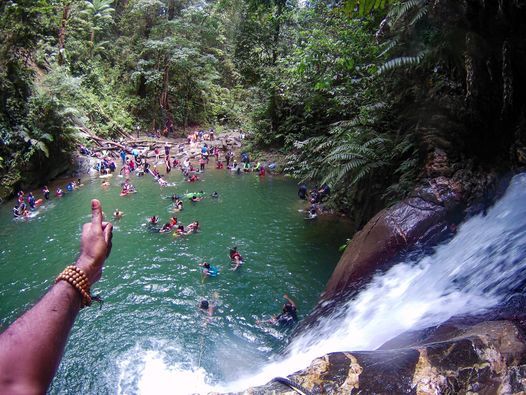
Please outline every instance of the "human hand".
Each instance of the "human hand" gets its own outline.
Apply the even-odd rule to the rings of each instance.
[[[83,225],[80,246],[80,255],[76,265],[85,272],[88,277],[90,284],[93,284],[101,278],[103,263],[110,253],[112,246],[112,233],[113,225],[108,222],[102,222],[103,214],[100,202],[94,198],[91,203],[92,209],[92,221]]]

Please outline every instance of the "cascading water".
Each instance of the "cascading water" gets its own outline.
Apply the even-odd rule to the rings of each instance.
[[[454,315],[477,312],[497,305],[523,285],[526,271],[526,175],[514,177],[505,195],[487,214],[474,217],[465,222],[451,241],[436,248],[434,253],[416,262],[410,261],[399,263],[384,274],[378,275],[356,297],[342,305],[332,316],[323,318],[313,327],[293,340],[283,355],[270,362],[260,372],[240,372],[245,377],[213,388],[204,384],[202,371],[196,370],[191,374],[195,384],[185,388],[183,382],[176,386],[184,393],[213,390],[218,391],[238,391],[265,383],[277,376],[284,376],[305,367],[315,358],[330,352],[343,351],[374,350],[390,339],[410,329],[418,329],[439,324]],[[163,365],[159,358],[149,355],[138,386],[143,393],[150,393],[163,387],[161,381],[171,382],[176,377],[186,377],[180,369]],[[197,386],[195,379],[203,384]],[[174,393],[172,385],[169,393]]]

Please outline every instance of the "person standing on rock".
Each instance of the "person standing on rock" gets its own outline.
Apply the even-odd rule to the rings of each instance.
[[[303,200],[307,199],[306,198],[307,192],[307,187],[304,182],[299,185],[298,192],[298,197]]]
[[[208,155],[209,157],[208,147],[206,143],[205,143],[201,149],[201,153],[202,157],[206,162],[208,165]]]
[[[120,152],[120,156],[122,161],[123,166],[126,162],[126,152],[123,148]]]
[[[168,142],[166,141],[164,146],[165,156],[165,160],[169,160],[170,156],[170,146]]]
[[[234,155],[233,154],[231,150],[230,150],[226,153],[225,160],[226,158],[227,168],[231,167],[230,166],[230,162],[232,159]]]
[[[47,186],[44,186],[43,191],[42,191],[44,194],[44,198],[47,200],[49,200],[50,194],[50,192]]]

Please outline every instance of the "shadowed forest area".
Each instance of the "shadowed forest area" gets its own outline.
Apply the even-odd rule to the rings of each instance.
[[[285,157],[283,171],[314,185],[330,184],[332,206],[349,214],[359,227],[381,208],[407,196],[430,169],[438,166],[450,176],[462,168],[470,172],[503,170],[523,165],[526,158],[524,147],[524,75],[519,72],[526,68],[524,20],[526,6],[521,1],[429,0],[349,0],[339,1],[231,0],[206,1],[188,0],[11,0],[0,3],[0,131],[2,143],[0,147],[1,195],[8,198],[19,187],[37,186],[67,169],[71,154],[83,140],[78,128],[84,128],[101,137],[117,139],[123,133],[167,131],[173,137],[183,137],[191,127],[215,127],[217,132],[232,128],[246,129],[251,150],[275,151]]]

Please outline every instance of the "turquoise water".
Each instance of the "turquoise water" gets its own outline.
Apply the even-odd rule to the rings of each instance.
[[[131,179],[139,191],[135,195],[119,197],[121,178],[113,177],[110,188],[103,190],[100,179],[87,179],[81,189],[46,203],[35,218],[19,221],[11,218],[11,203],[0,208],[0,322],[4,328],[44,293],[64,266],[74,261],[78,250],[81,225],[90,219],[90,198],[100,198],[107,219],[117,207],[126,214],[121,220],[115,221],[113,251],[105,266],[103,277],[93,289],[105,299],[101,309],[96,306],[82,311],[74,327],[60,368],[51,388],[50,393],[159,393],[158,385],[171,383],[178,388],[164,388],[168,393],[201,391],[203,384],[227,383],[258,369],[281,350],[288,340],[288,334],[279,328],[257,325],[256,321],[279,312],[284,301],[282,295],[287,292],[297,303],[300,318],[305,316],[315,304],[339,257],[338,247],[345,242],[350,224],[334,218],[322,218],[309,222],[297,211],[304,207],[296,196],[296,184],[289,179],[270,175],[260,178],[252,174],[234,175],[226,171],[207,170],[199,183],[185,183],[177,170],[167,178],[174,186],[160,189],[150,176]],[[201,232],[180,238],[154,232],[145,224],[148,216],[159,215],[164,223],[172,216],[170,194],[204,190],[208,196],[202,201],[194,204],[185,201],[184,211],[174,214],[185,225],[197,219],[201,225]],[[228,251],[235,244],[245,259],[245,265],[236,272],[230,270]],[[210,319],[196,307],[201,299],[215,300],[218,308]],[[219,267],[221,271],[216,278],[203,278],[198,264],[204,261]],[[209,196],[212,191],[219,191],[219,200]]]

